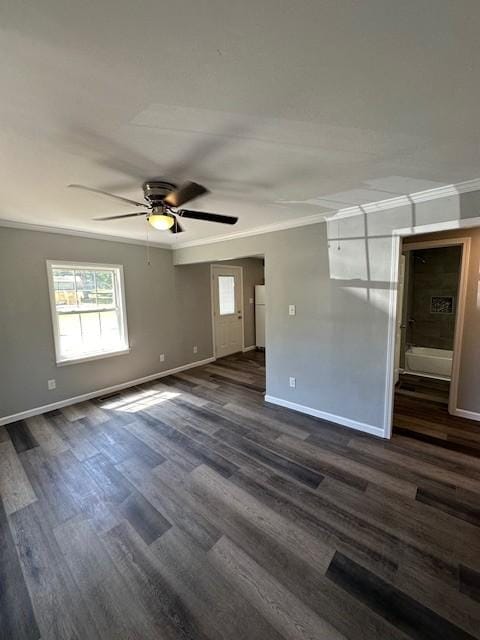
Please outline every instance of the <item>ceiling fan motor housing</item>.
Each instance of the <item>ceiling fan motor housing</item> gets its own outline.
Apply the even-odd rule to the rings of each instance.
[[[178,187],[175,184],[164,181],[158,181],[148,180],[143,185],[143,189],[145,198],[154,208],[163,205],[164,198]]]

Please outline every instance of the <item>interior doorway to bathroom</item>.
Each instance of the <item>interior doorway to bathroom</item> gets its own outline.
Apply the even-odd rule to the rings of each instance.
[[[469,246],[469,239],[459,237],[439,238],[432,234],[430,238],[419,241],[414,237],[403,239],[400,266],[398,297],[395,367],[395,392],[396,409],[401,399],[410,398],[442,405],[451,412],[455,414],[465,300],[466,274]]]

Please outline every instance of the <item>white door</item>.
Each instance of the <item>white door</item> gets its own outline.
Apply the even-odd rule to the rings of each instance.
[[[215,354],[217,358],[241,351],[243,347],[243,319],[242,288],[242,267],[231,267],[213,266],[212,271],[212,295]]]
[[[397,384],[400,372],[400,360],[402,337],[403,315],[403,301],[404,293],[405,271],[405,255],[400,255],[399,276],[397,295],[397,308],[396,325],[395,348],[395,358],[394,383]]]

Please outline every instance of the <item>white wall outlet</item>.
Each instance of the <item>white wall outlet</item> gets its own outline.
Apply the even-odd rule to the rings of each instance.
[[[193,352],[195,355],[198,351],[198,348],[196,344],[194,347],[193,345]]]
[[[55,379],[51,379],[47,381],[48,390],[52,390],[56,389],[56,381]]]
[[[292,304],[290,305],[289,306],[289,315],[291,316],[295,316],[296,314],[296,306]]]
[[[296,378],[294,377],[289,377],[289,384],[290,388],[296,388]]]
[[[249,303],[252,304],[254,303],[254,298],[249,298]]]
[[[162,355],[161,353],[159,357],[160,361],[160,362],[164,362],[165,360],[165,354],[162,353]]]

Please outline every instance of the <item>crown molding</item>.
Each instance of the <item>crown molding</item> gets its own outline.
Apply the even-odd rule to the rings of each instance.
[[[246,231],[227,234],[213,238],[207,238],[178,243],[170,247],[174,250],[212,244],[238,238],[242,238],[315,224],[330,220],[350,217],[408,206],[442,198],[457,196],[461,194],[480,190],[480,178],[421,191],[406,195],[401,195],[379,201],[347,207],[330,212],[325,212],[281,222],[257,227]]]
[[[0,218],[0,227],[4,227],[48,233],[58,234],[113,242],[145,246],[147,242],[138,239],[119,236],[115,236],[84,231],[66,227],[49,226],[45,225],[40,225]],[[153,247],[171,250],[172,248],[169,244],[155,242],[150,240],[149,245]]]
[[[216,243],[234,239],[260,235],[292,228],[300,226],[305,226],[319,223],[325,221],[325,213],[321,214],[315,214],[300,218],[296,218],[293,222],[291,219],[282,222],[265,225],[257,227],[251,229],[209,238],[198,239],[172,245],[171,248],[174,250]]]
[[[213,244],[230,240],[237,239],[316,224],[330,220],[350,217],[387,210],[447,197],[457,196],[461,194],[480,190],[480,178],[447,185],[406,195],[401,195],[379,201],[342,208],[331,212],[325,212],[256,227],[251,229],[212,237],[171,244],[149,241],[150,246],[173,251],[186,248]],[[6,227],[60,234],[93,239],[145,246],[145,241],[119,236],[114,236],[78,230],[74,228],[39,225],[0,218],[0,227]]]

